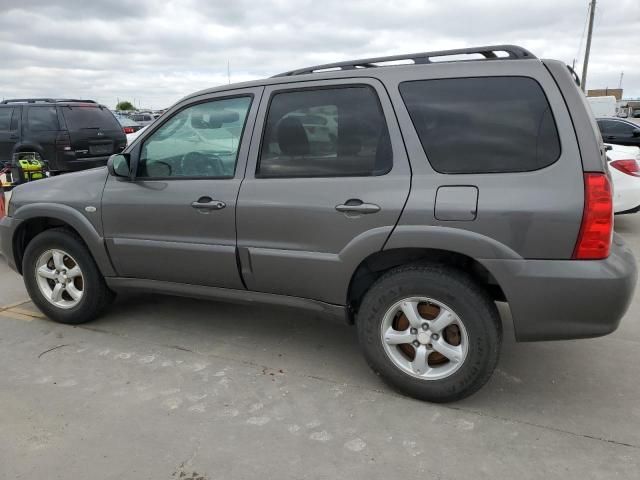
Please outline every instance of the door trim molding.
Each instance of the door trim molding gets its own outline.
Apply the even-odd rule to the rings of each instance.
[[[227,301],[233,303],[250,304],[255,303],[275,305],[305,310],[325,316],[329,319],[342,323],[350,323],[346,306],[332,304],[316,300],[291,296],[207,286],[135,278],[115,277],[105,277],[105,281],[110,288],[116,291],[136,291],[205,299]]]

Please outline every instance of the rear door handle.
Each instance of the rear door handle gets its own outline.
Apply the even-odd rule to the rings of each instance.
[[[356,213],[367,214],[376,213],[381,210],[380,206],[370,203],[365,203],[358,199],[351,199],[343,204],[336,205],[335,208],[337,211],[347,213]]]
[[[191,203],[192,207],[198,210],[220,210],[226,207],[225,203],[219,200],[214,200],[209,197],[202,197],[197,200]]]
[[[18,139],[18,135],[16,134],[10,134],[9,137],[9,139],[13,140],[14,139]]]

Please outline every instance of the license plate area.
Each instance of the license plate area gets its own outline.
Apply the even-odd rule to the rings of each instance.
[[[113,143],[109,142],[111,143],[95,144],[89,146],[89,153],[92,155],[109,155],[113,153]]]

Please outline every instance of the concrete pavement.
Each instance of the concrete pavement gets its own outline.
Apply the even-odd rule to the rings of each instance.
[[[74,328],[44,320],[27,300],[21,281],[0,259],[0,305],[8,306],[0,314],[0,478],[166,479],[440,478],[445,479],[638,478],[640,466],[640,293],[617,332],[607,337],[589,340],[522,344],[514,343],[508,309],[501,308],[505,325],[505,342],[499,366],[490,382],[472,398],[449,405],[434,405],[402,397],[386,386],[368,369],[358,349],[355,329],[291,310],[155,296],[121,297],[107,315],[95,322]],[[616,218],[616,227],[640,258],[640,214]]]

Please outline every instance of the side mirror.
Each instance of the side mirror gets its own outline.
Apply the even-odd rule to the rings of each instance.
[[[632,132],[632,136],[635,137],[640,137],[640,129],[634,129]]]
[[[605,145],[605,151],[610,151],[614,148],[610,145]]]
[[[131,174],[128,154],[114,154],[109,157],[107,164],[108,171],[110,175],[117,177],[130,178]]]

